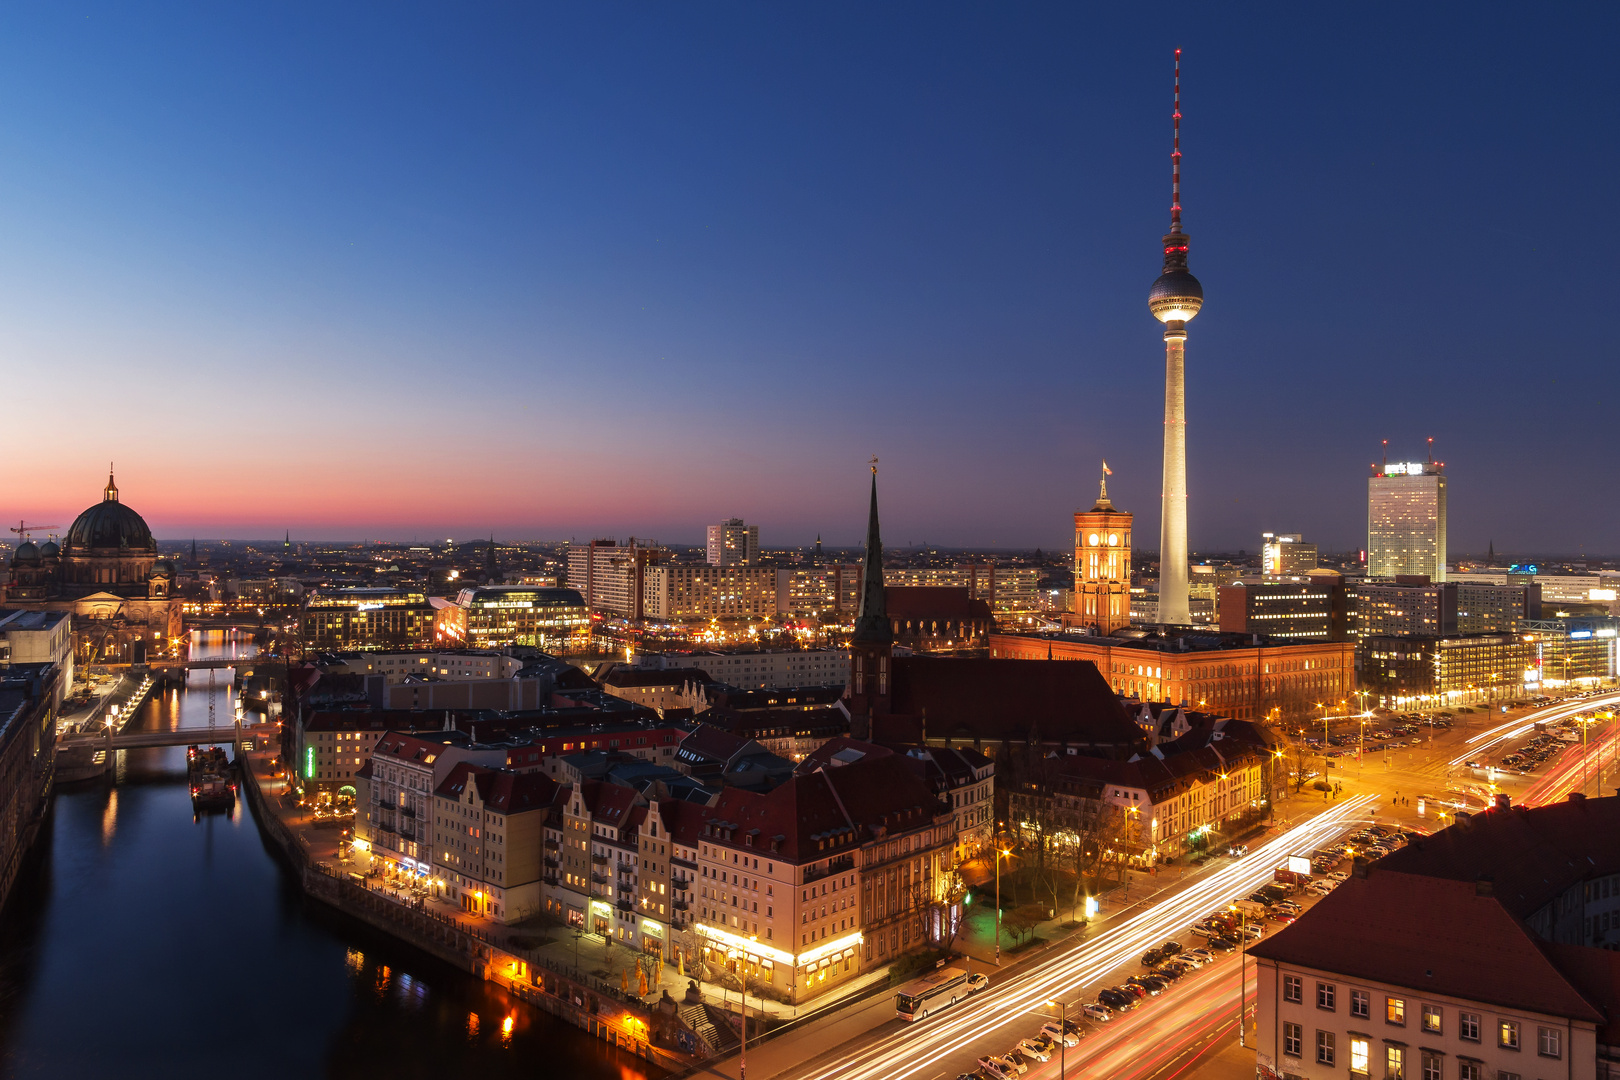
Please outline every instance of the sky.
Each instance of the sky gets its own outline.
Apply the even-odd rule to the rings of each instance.
[[[705,524],[736,515],[760,524],[762,546],[860,541],[870,455],[878,454],[886,542],[1062,548],[1106,458],[1115,505],[1136,512],[1139,547],[1157,546],[1164,345],[1145,304],[1168,222],[1172,50],[1184,51],[1184,222],[1207,302],[1187,341],[1190,534],[1194,550],[1257,548],[1261,531],[1299,531],[1332,551],[1364,545],[1367,468],[1388,438],[1392,460],[1419,457],[1429,436],[1449,473],[1451,550],[1620,551],[1614,463],[1616,266],[1606,186],[1619,173],[1608,54],[1620,8],[1510,5],[468,4],[12,4],[0,10],[0,517],[64,525],[97,498],[112,460],[123,496],[162,537],[582,539],[592,535],[698,542]]]

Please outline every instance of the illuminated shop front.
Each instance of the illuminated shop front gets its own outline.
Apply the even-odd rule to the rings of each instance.
[[[864,939],[858,930],[795,955],[783,951],[749,937],[745,937],[699,922],[693,927],[704,940],[700,957],[709,965],[727,970],[739,978],[769,985],[787,1000],[797,1003],[820,994],[843,979],[859,972],[857,951]]]

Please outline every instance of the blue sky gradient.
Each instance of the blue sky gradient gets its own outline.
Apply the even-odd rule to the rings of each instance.
[[[599,5],[19,5],[0,10],[0,341],[10,434],[0,512],[55,523],[96,498],[106,460],[159,535],[564,537],[614,533],[692,542],[705,522],[736,514],[760,523],[764,544],[860,539],[866,457],[881,454],[886,535],[896,542],[1063,546],[1103,456],[1147,546],[1157,534],[1163,346],[1145,303],[1168,218],[1170,51],[1185,51],[1184,194],[1192,264],[1208,295],[1188,341],[1190,525],[1194,549],[1255,547],[1260,531],[1296,529],[1336,550],[1364,542],[1366,470],[1384,436],[1407,458],[1432,434],[1451,475],[1452,547],[1620,552],[1608,429],[1617,399],[1611,322],[1618,275],[1607,235],[1616,125],[1601,44],[1615,36],[1615,8],[1373,5],[1349,9],[1190,5],[1087,10],[1078,5]]]

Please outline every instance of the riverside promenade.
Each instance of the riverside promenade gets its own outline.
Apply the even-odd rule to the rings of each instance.
[[[635,980],[605,980],[580,967],[561,964],[530,945],[519,932],[497,930],[491,923],[465,918],[359,873],[353,863],[338,859],[336,830],[318,828],[287,792],[286,780],[277,774],[275,747],[265,747],[238,754],[243,793],[266,841],[283,856],[307,895],[458,968],[505,989],[514,996],[673,1073],[684,1073],[701,1061],[725,1052],[737,1042],[723,1030],[724,1016],[711,1017],[701,1003],[684,1005],[661,984],[642,996]]]

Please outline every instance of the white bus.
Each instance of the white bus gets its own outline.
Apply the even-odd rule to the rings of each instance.
[[[896,995],[897,1013],[901,1019],[911,1021],[923,1018],[969,996],[975,988],[970,983],[968,974],[963,968],[943,967],[930,972],[903,986]]]

